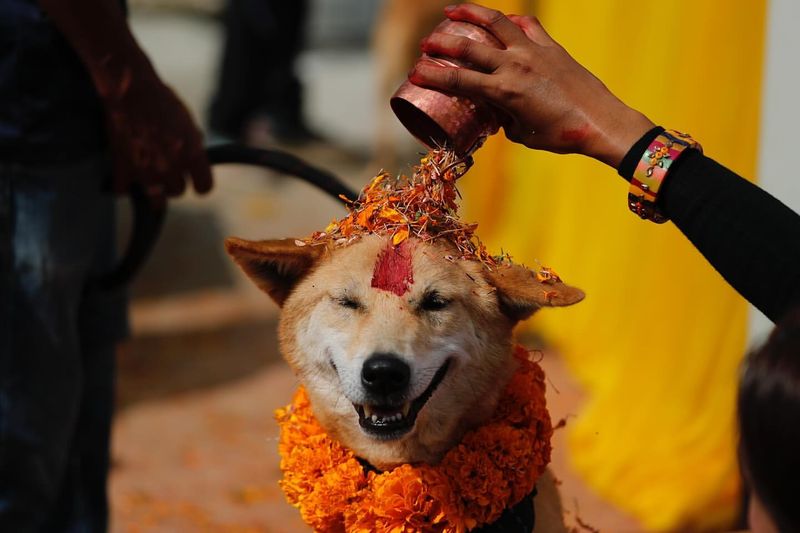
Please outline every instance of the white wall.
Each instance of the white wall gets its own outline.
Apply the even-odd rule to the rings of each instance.
[[[770,0],[768,7],[764,87],[762,93],[762,111],[758,171],[759,184],[794,210],[800,213],[800,0]],[[750,332],[754,342],[760,340],[772,327],[772,323],[757,311],[753,309]]]

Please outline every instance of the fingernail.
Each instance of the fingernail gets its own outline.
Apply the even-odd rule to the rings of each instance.
[[[408,80],[415,84],[421,82],[425,75],[425,68],[429,68],[424,65],[417,65],[411,69],[408,74]]]
[[[443,66],[433,61],[427,56],[423,56],[416,62],[414,66],[409,73],[409,75],[416,73],[422,70],[434,68],[440,68]]]
[[[457,5],[449,5],[444,8],[445,13],[449,13],[453,11],[457,8]]]

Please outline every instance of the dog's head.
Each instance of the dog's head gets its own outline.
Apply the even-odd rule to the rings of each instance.
[[[395,247],[387,236],[367,235],[347,247],[299,246],[292,240],[251,242],[233,238],[226,242],[227,250],[250,277],[282,307],[280,337],[282,352],[307,390],[315,415],[328,433],[380,470],[400,463],[435,462],[469,430],[482,422],[494,411],[499,396],[515,368],[511,352],[513,326],[544,306],[565,306],[581,301],[583,293],[558,281],[542,282],[523,266],[502,265],[489,269],[480,262],[458,259],[458,252],[445,240],[425,242],[412,238]]]

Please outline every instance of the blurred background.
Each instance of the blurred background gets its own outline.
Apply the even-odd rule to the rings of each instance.
[[[476,154],[476,165],[462,182],[466,218],[480,223],[479,233],[490,249],[509,251],[518,262],[546,264],[589,295],[581,306],[536,317],[520,331],[528,345],[544,347],[551,416],[568,424],[556,432],[553,468],[560,482],[568,523],[579,531],[726,531],[736,528],[742,496],[736,463],[733,411],[737,366],[742,355],[771,325],[750,310],[673,227],[643,224],[624,209],[626,184],[601,164],[574,157],[532,153],[497,136]],[[111,495],[114,532],[287,532],[307,530],[280,491],[274,409],[287,403],[296,384],[276,348],[277,308],[236,270],[221,248],[226,235],[253,238],[305,236],[345,213],[337,202],[291,178],[248,167],[228,166],[215,169],[215,190],[207,197],[188,196],[173,202],[157,249],[131,290],[132,337],[120,352]],[[229,139],[283,149],[336,174],[357,189],[380,170],[407,171],[422,149],[392,117],[387,102],[417,55],[418,41],[436,25],[446,1],[314,0],[306,2],[248,2],[255,10],[227,9],[227,0],[132,0],[130,19],[136,36],[162,76],[186,102],[212,142]],[[508,12],[537,14],[551,34],[623,99],[665,126],[690,131],[714,158],[759,183],[798,211],[800,196],[792,141],[798,139],[800,76],[795,64],[800,42],[791,22],[800,20],[800,6],[793,0],[701,0],[676,9],[654,1],[486,1],[486,5]],[[129,225],[123,204],[122,240]],[[637,285],[645,273],[652,287]]]

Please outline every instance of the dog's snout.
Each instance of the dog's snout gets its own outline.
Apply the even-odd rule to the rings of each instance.
[[[405,391],[410,381],[410,366],[395,355],[379,353],[373,355],[366,360],[362,368],[361,377],[362,384],[369,393],[384,395]]]

